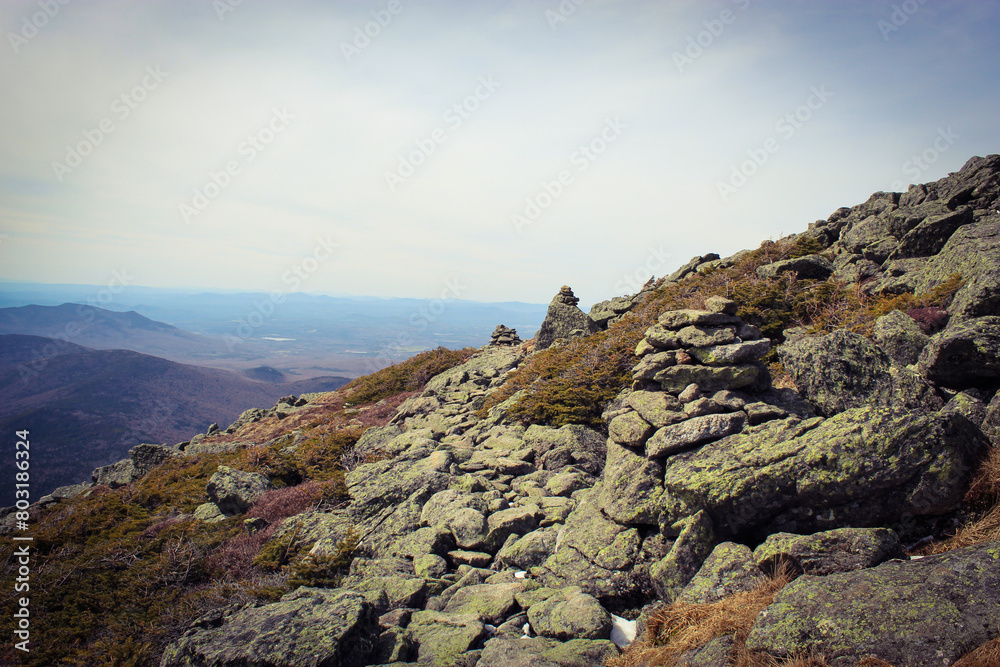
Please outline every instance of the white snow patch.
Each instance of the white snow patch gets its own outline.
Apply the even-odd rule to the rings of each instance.
[[[514,577],[517,579],[525,579],[527,575],[527,571],[518,571],[514,573]]]
[[[612,614],[613,625],[610,638],[619,648],[624,648],[631,644],[635,639],[637,630],[637,623]]]

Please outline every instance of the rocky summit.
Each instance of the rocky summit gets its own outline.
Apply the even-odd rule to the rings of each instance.
[[[147,645],[129,644],[162,667],[205,665],[444,667],[679,665],[782,664],[915,666],[1000,664],[1000,283],[1000,155],[972,159],[955,175],[899,193],[876,193],[863,204],[838,210],[799,234],[724,258],[712,253],[695,258],[672,275],[583,312],[569,286],[557,293],[532,348],[501,324],[487,346],[450,361],[413,388],[378,394],[369,403],[351,398],[402,377],[390,368],[334,394],[288,400],[177,447],[140,445],[126,461],[95,471],[93,483],[45,500],[53,525],[70,509],[83,517],[94,498],[110,507],[148,497],[150,479],[199,479],[186,506],[167,510],[177,498],[160,497],[130,514],[150,546],[177,524],[191,532],[215,530],[213,546],[185,551],[192,567],[230,577],[225,586],[185,598],[191,616]],[[339,496],[319,496],[278,516],[264,511],[321,477],[343,485]],[[325,404],[349,421],[319,438]],[[324,464],[319,452],[353,433],[342,457]],[[125,572],[152,556],[137,554],[108,564]],[[175,567],[156,581],[188,586]],[[180,533],[164,542],[176,550],[196,541]],[[254,566],[237,566],[236,544],[249,551]],[[109,554],[127,548],[109,537]],[[203,574],[190,588],[210,586]]]

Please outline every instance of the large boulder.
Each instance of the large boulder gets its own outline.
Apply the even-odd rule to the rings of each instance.
[[[833,264],[827,259],[820,255],[813,254],[797,258],[781,260],[757,268],[757,276],[768,278],[774,278],[783,273],[790,272],[797,274],[799,279],[812,279],[825,280],[834,272]]]
[[[957,413],[899,413],[891,410],[868,407],[851,409],[824,421],[820,418],[803,421],[794,418],[768,422],[668,459],[665,469],[662,524],[681,519],[704,509],[712,518],[719,538],[781,531],[806,533],[846,526],[883,526],[911,517],[943,515],[958,508],[973,471],[988,443],[977,427]]]
[[[207,485],[207,492],[211,501],[220,509],[223,514],[230,516],[243,513],[262,495],[273,487],[267,477],[259,473],[252,473],[238,470],[225,466],[219,466],[218,471],[211,476]]]
[[[899,364],[904,366],[916,363],[922,351],[930,341],[930,337],[924,332],[914,318],[898,310],[894,310],[876,320],[873,332],[873,337],[878,346],[887,353],[892,360]]]
[[[923,374],[933,381],[954,388],[963,388],[982,384],[995,385],[1000,378],[1000,316],[989,316],[954,323],[934,337],[920,356],[918,367]]]
[[[996,314],[1000,309],[1000,215],[994,213],[961,227],[950,237],[942,250],[928,261],[924,269],[920,271],[916,291],[920,293],[928,291],[957,275],[963,279],[963,286],[956,295],[949,309],[955,319],[961,320]]]
[[[214,665],[218,667],[237,667],[250,664],[272,667],[360,667],[368,663],[378,632],[378,618],[372,606],[358,593],[340,589],[323,589],[303,587],[282,597],[278,602],[261,606],[213,613],[196,621],[182,637],[166,648],[160,663],[161,667],[186,667],[190,665]]]
[[[916,374],[899,366],[879,347],[858,334],[845,330],[839,330],[827,335],[803,337],[792,340],[777,348],[780,360],[791,375],[798,389],[817,409],[821,414],[832,415],[848,409],[864,406],[895,407],[909,409],[938,409],[944,404],[930,386]]]
[[[765,578],[765,574],[755,563],[752,551],[747,546],[731,542],[723,542],[714,548],[694,576],[683,589],[677,599],[682,602],[691,603],[712,603],[740,592],[752,590]]]
[[[525,431],[523,439],[525,444],[535,452],[535,462],[540,469],[556,471],[571,465],[593,475],[599,475],[604,466],[606,457],[606,440],[602,435],[587,426],[572,424],[563,426],[558,429],[539,425],[532,425]]]
[[[560,338],[589,335],[599,330],[599,325],[577,306],[579,300],[568,286],[563,286],[558,294],[551,301],[545,318],[536,336],[535,343],[535,349],[539,351],[549,348]]]
[[[809,535],[797,535],[786,533],[771,534],[752,554],[759,567],[775,568],[784,561],[797,572],[812,575],[823,575],[869,568],[891,559],[906,559],[906,554],[895,531],[884,528],[842,528]]]
[[[591,667],[602,664],[607,660],[618,655],[618,650],[610,641],[575,639],[565,642],[539,637],[518,639],[491,639],[485,645],[477,667]]]
[[[892,561],[870,569],[826,576],[801,576],[778,593],[771,605],[759,616],[747,640],[747,648],[780,657],[799,655],[823,655],[833,667],[855,665],[864,657],[873,656],[898,666],[927,667],[952,664],[970,649],[1000,636],[1000,542],[992,542],[914,561]]]
[[[537,635],[565,641],[573,639],[609,639],[612,627],[612,620],[610,615],[593,596],[587,594],[577,587],[569,587],[548,598],[531,606],[528,610],[528,617],[531,627]]]
[[[407,628],[409,637],[417,646],[418,662],[437,667],[453,667],[461,657],[478,646],[487,636],[487,631],[484,625],[475,614],[451,614],[426,610],[414,613]]]
[[[641,538],[637,529],[623,526],[607,518],[597,506],[602,488],[599,484],[581,496],[579,504],[568,517],[557,538],[555,551],[541,566],[532,569],[532,573],[546,586],[557,588],[576,586],[603,602],[630,597],[643,575],[642,568],[637,567],[640,558]]]

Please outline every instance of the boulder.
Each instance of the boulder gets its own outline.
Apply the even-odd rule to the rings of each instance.
[[[238,470],[225,466],[219,466],[218,470],[210,478],[206,488],[209,498],[225,515],[230,516],[243,513],[261,496],[273,487],[267,477],[259,473],[252,473]]]
[[[508,584],[483,584],[468,586],[460,589],[450,598],[443,612],[450,614],[469,614],[474,615],[481,621],[485,623],[496,624],[503,622],[518,606],[515,595],[525,589],[524,583],[512,583]]]
[[[911,409],[939,409],[943,404],[930,386],[917,375],[895,364],[886,352],[860,335],[846,330],[839,330],[827,335],[802,337],[786,343],[778,348],[779,357],[801,393],[806,396],[821,414],[830,415],[852,408],[870,405]]]
[[[323,589],[303,587],[282,597],[278,602],[257,607],[216,611],[194,622],[182,637],[165,648],[160,667],[184,667],[195,664],[228,667],[257,664],[279,667],[322,667],[328,665],[359,667],[368,664],[379,632],[377,616],[372,606],[358,593],[341,589]]]
[[[715,253],[710,253],[703,256],[697,256],[693,258],[665,279],[666,282],[676,282],[696,272],[700,265],[721,259],[719,255]]]
[[[752,590],[765,578],[765,574],[754,561],[753,553],[747,546],[731,542],[724,542],[715,546],[700,568],[683,589],[676,599],[681,602],[702,604],[715,602],[740,592]]]
[[[770,350],[771,342],[767,339],[692,349],[689,353],[700,362],[709,366],[736,365],[755,361],[765,355]]]
[[[437,667],[454,667],[462,656],[474,649],[488,636],[486,628],[475,614],[451,614],[426,610],[414,613],[407,628],[408,635],[417,646],[417,658],[420,663]]]
[[[820,255],[813,254],[797,258],[782,260],[758,267],[757,275],[764,278],[774,278],[783,273],[790,272],[796,273],[799,279],[809,279],[826,280],[834,271],[833,263]]]
[[[899,310],[894,310],[876,320],[873,332],[873,339],[882,350],[886,352],[893,361],[901,365],[906,366],[917,362],[922,351],[930,341],[930,338],[913,318]]]
[[[661,510],[660,499],[663,489],[662,481],[664,473],[664,467],[661,461],[652,460],[634,450],[609,442],[607,462],[602,475],[601,493],[598,498],[598,504],[607,516],[616,522],[625,525],[657,525]]]
[[[612,620],[610,615],[593,596],[586,594],[578,587],[568,587],[543,601],[532,605],[527,612],[529,622],[535,634],[563,641],[574,639],[609,639],[612,627]]]
[[[554,471],[572,465],[580,470],[597,476],[603,468],[606,455],[606,439],[593,429],[582,425],[566,425],[557,429],[533,424],[525,431],[523,439],[525,444],[535,452],[535,461],[539,468]]]
[[[597,501],[602,491],[600,483],[580,497],[579,505],[569,516],[558,534],[554,553],[539,567],[531,571],[544,585],[554,588],[578,586],[584,591],[604,602],[622,598],[630,598],[642,575],[641,568],[636,567],[640,553],[641,540],[638,529],[623,526],[607,518],[598,508]]]
[[[777,593],[772,604],[759,616],[747,639],[747,648],[781,657],[812,654],[824,655],[833,667],[853,665],[870,655],[898,666],[928,667],[953,664],[964,652],[997,637],[1000,626],[1000,542],[993,542],[911,561],[891,561],[873,568],[821,577],[804,575]]]
[[[760,373],[760,368],[755,365],[744,365],[715,367],[709,366],[680,365],[667,368],[657,373],[654,379],[659,382],[663,391],[678,394],[691,384],[695,384],[704,392],[712,393],[722,390],[732,390],[750,386],[756,382]]]
[[[565,642],[540,637],[519,639],[491,639],[485,645],[477,667],[591,667],[602,664],[619,653],[614,644],[609,641],[575,639]]]
[[[505,566],[526,569],[540,565],[552,554],[555,549],[557,533],[556,529],[538,529],[530,532],[523,536],[508,542],[498,553],[496,558],[498,562]]]
[[[796,418],[771,421],[669,458],[665,467],[662,523],[677,521],[704,509],[711,517],[721,538],[779,531],[807,533],[847,526],[884,526],[907,517],[944,515],[958,508],[976,465],[989,443],[974,425],[958,414],[913,412],[903,415],[883,408],[854,408],[826,420],[819,418],[802,421]]]
[[[705,511],[698,511],[696,514],[674,523],[666,532],[679,533],[666,556],[656,563],[650,569],[650,578],[660,599],[669,602],[673,601],[695,576],[713,549],[716,542],[715,533],[711,518]]]
[[[992,399],[988,405],[985,412],[985,416],[981,426],[982,431],[990,440],[994,447],[1000,447],[1000,391]]]
[[[890,256],[890,258],[926,257],[938,254],[943,248],[951,236],[962,226],[973,222],[973,210],[968,207],[961,207],[956,210],[929,216],[924,219],[903,236],[897,247]]]
[[[958,322],[953,322],[943,331],[934,336],[921,355],[918,364],[920,371],[932,381],[953,388],[963,388],[985,384],[995,385],[1000,376],[1000,316],[989,316]]]
[[[786,533],[774,533],[753,551],[753,557],[759,567],[773,569],[782,561],[791,566],[794,572],[810,575],[825,575],[873,567],[887,560],[908,558],[895,531],[884,528],[842,528],[809,535],[797,535]]]
[[[664,457],[691,447],[739,432],[747,423],[747,415],[742,412],[711,414],[686,420],[657,430],[646,443],[646,456],[650,458]]]
[[[613,442],[623,446],[641,447],[653,432],[653,426],[645,420],[636,412],[628,412],[612,419],[608,426],[609,437]]]
[[[536,336],[535,343],[535,351],[540,351],[552,346],[557,339],[583,335],[589,335],[598,331],[599,327],[589,316],[577,307],[579,299],[575,297],[569,287],[563,286],[557,296],[551,301],[545,318]]]
[[[681,411],[681,403],[677,398],[664,392],[644,391],[634,391],[629,394],[626,400],[629,406],[633,408],[644,420],[656,428],[660,428],[681,420],[685,417]]]

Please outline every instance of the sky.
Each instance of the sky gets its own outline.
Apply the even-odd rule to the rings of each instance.
[[[587,305],[638,289],[650,275],[667,275],[694,256],[714,252],[724,256],[794,232],[879,190],[901,190],[957,171],[970,157],[1000,152],[1000,3],[950,0],[712,0],[309,1],[305,0],[3,0],[0,9],[0,280],[101,285],[107,284],[547,303],[565,283]]]

